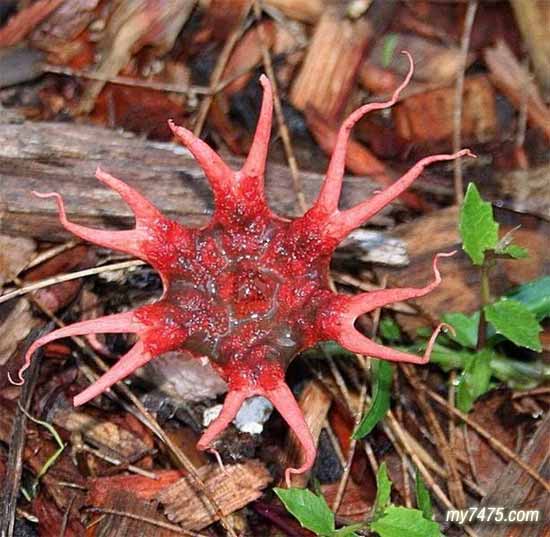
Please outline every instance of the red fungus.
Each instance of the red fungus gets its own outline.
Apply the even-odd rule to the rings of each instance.
[[[313,207],[301,217],[290,221],[272,213],[265,200],[263,183],[272,119],[272,93],[269,81],[264,75],[260,79],[264,93],[258,124],[250,152],[243,167],[237,172],[232,171],[211,148],[185,128],[169,123],[176,138],[188,148],[204,171],[214,193],[215,211],[210,223],[202,229],[188,228],[168,219],[143,196],[123,182],[98,168],[96,175],[101,182],[118,192],[135,213],[136,226],[133,230],[119,231],[91,229],[71,222],[67,219],[62,198],[58,193],[36,194],[41,197],[55,197],[62,225],[79,237],[102,246],[126,252],[150,263],[160,273],[165,291],[157,303],[140,307],[133,311],[81,322],[59,329],[35,341],[28,350],[19,377],[28,366],[34,351],[47,343],[63,337],[89,334],[132,332],[140,336],[134,347],[97,381],[73,399],[76,406],[86,403],[158,355],[171,350],[186,349],[199,356],[206,355],[229,387],[221,414],[207,429],[197,445],[200,450],[208,449],[235,416],[244,400],[254,395],[262,395],[270,400],[297,436],[303,447],[303,464],[298,468],[287,468],[286,477],[309,470],[314,463],[316,448],[299,406],[285,382],[285,371],[296,354],[320,341],[335,340],[351,351],[393,361],[426,363],[439,328],[434,332],[423,358],[377,344],[356,330],[353,324],[359,315],[391,303],[425,295],[441,283],[436,259],[433,263],[435,280],[425,287],[383,290],[350,296],[334,294],[329,288],[329,265],[332,253],[340,241],[406,190],[428,164],[472,154],[467,150],[424,158],[390,187],[350,209],[341,211],[338,206],[344,171],[346,147],[352,127],[367,112],[391,107],[412,76],[412,60],[408,54],[411,65],[407,77],[388,102],[364,105],[349,116],[341,127],[322,189]]]

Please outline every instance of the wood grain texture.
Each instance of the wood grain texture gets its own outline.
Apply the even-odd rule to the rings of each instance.
[[[48,240],[58,240],[69,236],[58,223],[56,206],[52,200],[38,199],[31,195],[32,189],[40,192],[59,191],[64,196],[69,217],[80,223],[100,227],[129,227],[132,221],[130,211],[114,192],[104,187],[93,175],[98,165],[137,188],[157,205],[166,215],[189,225],[201,225],[207,222],[213,208],[212,196],[201,171],[184,147],[169,143],[158,143],[139,139],[131,135],[98,127],[59,123],[24,123],[19,124],[0,124],[0,233],[25,235]],[[291,177],[286,166],[271,164],[266,179],[267,197],[274,211],[284,216],[296,216],[297,212]],[[348,207],[365,199],[376,189],[376,184],[363,177],[351,177],[346,179],[341,202],[341,207]],[[323,179],[322,174],[302,172],[305,197],[309,204],[314,200]],[[237,169],[241,161],[228,159],[230,164]],[[378,223],[383,222],[385,217],[378,215]]]
[[[499,524],[479,523],[473,527],[479,537],[542,537],[550,535],[550,495],[545,492],[542,486],[533,481],[516,463],[510,462],[499,479],[495,481],[492,488],[481,502],[481,506],[501,506],[508,510],[541,510],[541,516],[538,523],[510,524]],[[550,452],[549,448],[550,430],[550,414],[547,414],[521,455],[522,459],[533,468],[538,470],[545,479],[550,479]]]

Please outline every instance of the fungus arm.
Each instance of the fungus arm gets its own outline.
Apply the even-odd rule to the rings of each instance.
[[[363,106],[356,110],[345,120],[338,133],[336,143],[320,193],[314,206],[311,210],[312,214],[316,214],[321,213],[329,215],[337,211],[341,191],[345,165],[347,148],[352,128],[363,116],[371,111],[385,109],[394,105],[397,101],[401,92],[408,84],[412,76],[414,70],[414,66],[412,58],[408,52],[403,51],[409,61],[409,70],[404,81],[395,91],[391,99],[382,103],[370,103]]]
[[[328,222],[326,230],[327,235],[339,241],[340,241],[352,231],[367,221],[404,192],[421,174],[426,166],[435,162],[454,160],[463,156],[476,157],[469,149],[464,149],[453,154],[442,154],[429,156],[422,159],[413,166],[410,170],[394,183],[375,196],[345,211],[339,211],[332,215]]]
[[[50,342],[67,337],[78,336],[101,333],[128,333],[126,332],[140,333],[146,328],[136,317],[134,312],[121,313],[84,321],[60,328],[34,341],[25,354],[25,361],[18,373],[19,380],[12,382],[19,385],[23,384],[24,380],[22,375],[29,366],[33,355],[36,350]]]
[[[266,391],[263,395],[271,401],[277,410],[293,431],[301,445],[303,450],[303,464],[297,468],[287,468],[285,471],[285,480],[288,488],[291,486],[291,474],[302,474],[310,470],[314,465],[316,454],[316,446],[308,426],[305,420],[302,412],[295,398],[287,384],[283,382],[275,388]]]
[[[224,198],[232,193],[234,178],[234,172],[209,145],[197,137],[190,131],[184,127],[178,126],[170,119],[168,123],[174,135],[192,154],[204,172],[212,188],[217,206],[223,204]]]
[[[96,172],[97,179],[117,192],[130,207],[135,215],[136,224],[134,229],[118,231],[103,229],[94,229],[71,222],[67,217],[63,200],[60,194],[54,192],[44,193],[32,192],[36,196],[42,198],[54,197],[58,207],[60,221],[64,228],[81,238],[104,247],[126,252],[137,257],[148,260],[142,244],[151,239],[151,227],[162,220],[166,220],[157,208],[138,192],[120,180],[98,168]]]
[[[244,177],[258,177],[258,187],[263,190],[263,183],[272,125],[273,103],[273,98],[271,84],[269,80],[265,75],[261,75],[260,80],[264,92],[261,108],[253,141],[247,158],[239,173]]]
[[[376,343],[359,332],[354,325],[356,320],[360,315],[393,303],[424,296],[436,288],[441,282],[441,277],[437,264],[439,258],[452,256],[455,252],[437,254],[434,258],[433,262],[434,280],[423,288],[402,288],[382,290],[358,294],[351,297],[338,295],[332,298],[331,302],[319,315],[319,322],[325,338],[334,340],[350,351],[392,361],[399,361],[423,364],[429,361],[430,355],[437,336],[444,324],[439,325],[430,338],[425,354],[421,357],[392,349]]]

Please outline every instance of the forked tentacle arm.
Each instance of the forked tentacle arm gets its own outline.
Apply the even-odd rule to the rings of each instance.
[[[122,181],[105,172],[98,167],[96,171],[97,179],[117,192],[130,207],[134,213],[136,222],[134,229],[120,231],[90,228],[70,221],[67,216],[62,196],[55,192],[43,193],[33,192],[34,195],[40,198],[54,197],[58,207],[60,221],[64,228],[81,238],[104,247],[122,251],[147,260],[143,245],[147,241],[151,239],[151,226],[165,218],[156,207],[138,192]]]
[[[18,382],[11,379],[12,383],[20,385],[24,383],[23,373],[30,365],[32,357],[35,351],[41,347],[53,341],[68,337],[102,333],[142,333],[146,327],[136,318],[135,312],[125,312],[76,323],[63,327],[43,336],[35,341],[33,343],[26,352],[24,364],[18,372]]]
[[[425,167],[435,162],[454,160],[463,156],[476,157],[469,149],[464,149],[452,154],[441,154],[429,156],[422,159],[413,166],[410,170],[394,183],[375,196],[351,208],[344,211],[338,211],[331,216],[329,220],[325,231],[326,235],[340,241],[347,236],[350,232],[366,222],[403,193],[422,173]]]
[[[285,471],[285,482],[290,489],[292,474],[302,474],[310,470],[314,465],[316,454],[316,446],[309,428],[304,418],[303,413],[290,389],[286,383],[282,382],[279,386],[263,393],[264,396],[271,401],[274,406],[293,431],[302,446],[303,463],[297,468],[287,468]]]
[[[79,406],[93,399],[107,390],[116,383],[122,380],[147,363],[154,357],[147,349],[145,345],[142,341],[138,341],[128,352],[118,360],[114,366],[113,366],[96,381],[83,391],[73,398],[73,402],[75,406]]]
[[[213,443],[216,439],[231,423],[236,416],[244,401],[254,394],[244,390],[240,391],[236,390],[230,390],[227,394],[221,411],[217,418],[211,422],[207,429],[203,434],[197,444],[197,448],[203,451],[211,449]]]
[[[412,58],[408,52],[403,51],[410,63],[409,70],[403,82],[395,91],[390,100],[380,103],[369,103],[357,109],[345,120],[338,133],[336,143],[332,154],[327,172],[319,195],[315,204],[310,211],[313,214],[322,214],[329,215],[337,211],[345,168],[346,156],[347,148],[351,132],[356,123],[366,114],[372,111],[384,109],[391,107],[397,102],[400,94],[408,84],[414,72],[414,66]]]
[[[441,275],[438,266],[438,260],[443,257],[450,257],[456,254],[456,250],[448,253],[439,253],[435,255],[432,263],[434,275],[434,280],[424,287],[416,288],[396,288],[384,289],[362,293],[349,297],[345,297],[339,296],[338,298],[345,301],[347,310],[356,317],[363,314],[393,303],[400,302],[424,296],[434,290],[441,282]]]
[[[368,355],[392,361],[398,361],[422,364],[428,361],[436,337],[443,325],[438,326],[432,335],[425,353],[422,357],[389,348],[375,342],[360,333],[354,326],[356,320],[360,315],[392,303],[424,296],[436,288],[441,282],[441,277],[437,264],[438,258],[452,256],[455,252],[437,254],[433,259],[434,281],[422,288],[402,288],[382,290],[364,293],[349,297],[339,295],[335,296],[331,305],[320,313],[319,323],[326,339],[333,339],[352,352]]]
[[[351,351],[356,353],[390,361],[418,364],[422,365],[429,362],[432,350],[436,340],[442,328],[446,328],[452,331],[451,326],[441,322],[436,328],[431,336],[423,356],[420,356],[390,348],[377,343],[364,336],[352,327],[352,329],[343,330],[337,340],[342,346]]]

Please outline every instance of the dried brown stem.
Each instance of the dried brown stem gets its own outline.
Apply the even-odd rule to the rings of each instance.
[[[478,5],[477,0],[470,0],[468,5],[464,22],[464,27],[461,42],[461,59],[455,89],[455,97],[453,119],[453,152],[459,151],[461,147],[462,115],[463,107],[462,107],[464,87],[464,80],[471,34],[474,20]],[[462,165],[461,158],[454,160],[454,176],[455,202],[458,206],[462,203],[464,195],[463,190],[463,184]]]
[[[210,109],[215,94],[215,90],[218,86],[230,56],[236,44],[243,34],[245,29],[245,22],[250,9],[250,3],[247,3],[244,7],[234,29],[228,37],[218,58],[210,79],[209,89],[209,93],[201,102],[194,126],[193,133],[196,137],[200,137],[202,130]]]
[[[428,396],[439,404],[448,412],[453,414],[461,419],[473,429],[481,436],[503,457],[514,462],[519,466],[536,481],[543,486],[546,491],[550,492],[550,483],[543,478],[538,472],[524,462],[519,455],[515,453],[499,441],[493,437],[489,431],[468,416],[457,409],[450,406],[446,400],[428,388],[424,384],[422,386]],[[420,387],[416,385],[417,390]]]
[[[96,267],[79,271],[73,273],[61,274],[35,282],[26,286],[23,286],[13,291],[0,295],[0,304],[9,300],[49,286],[84,277],[108,272],[121,270],[146,264],[143,260],[131,260],[103,266]]]
[[[420,379],[412,367],[402,364],[401,368],[410,384],[414,387],[416,394],[416,399],[427,422],[428,426],[434,437],[435,442],[448,470],[449,474],[448,484],[450,497],[453,502],[460,509],[466,508],[466,500],[455,456],[432,407],[427,402],[426,395],[420,386],[424,386]]]
[[[88,511],[97,513],[114,515],[132,519],[161,528],[163,528],[188,537],[209,537],[203,533],[199,533],[187,530],[184,529],[177,525],[143,516],[128,512],[113,509],[92,507]]]

